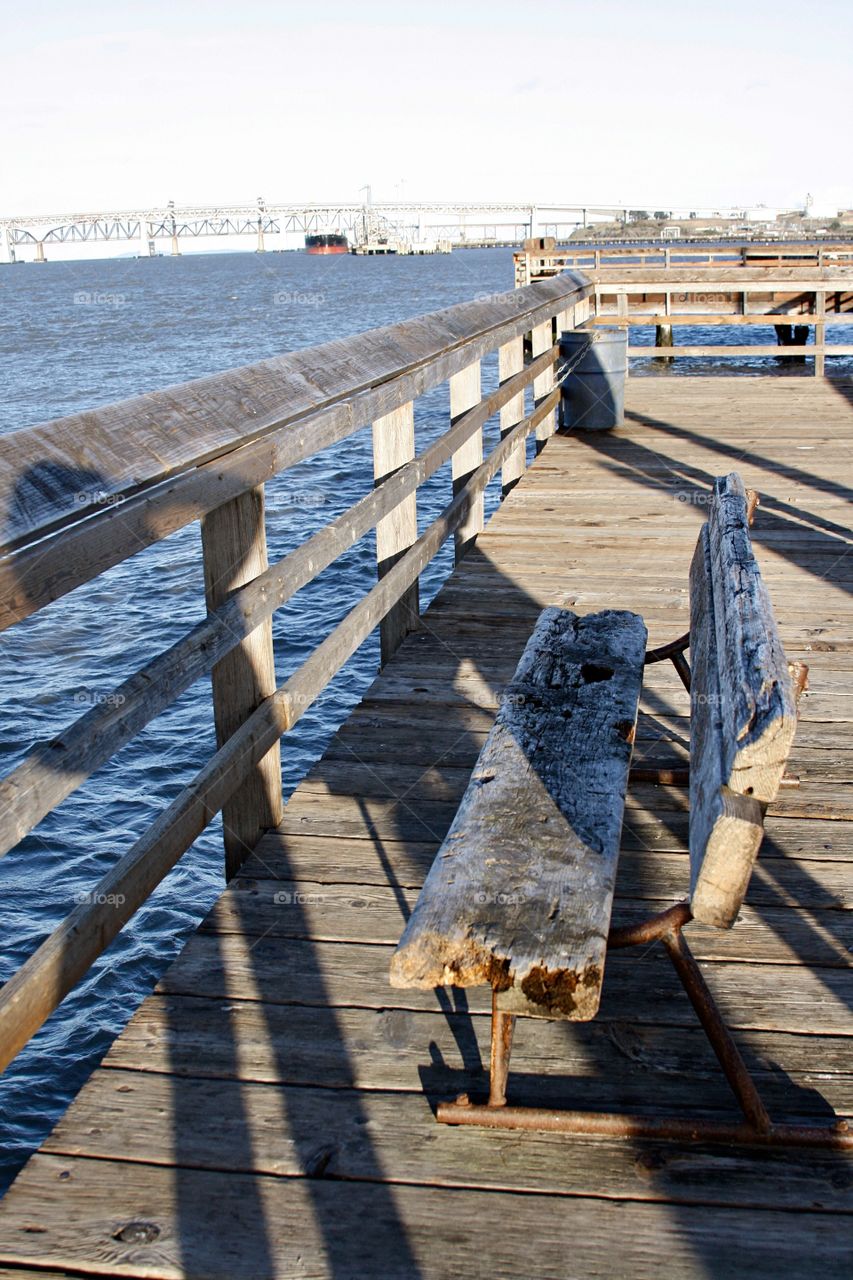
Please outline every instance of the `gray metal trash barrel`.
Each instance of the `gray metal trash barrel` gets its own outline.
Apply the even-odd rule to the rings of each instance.
[[[628,363],[628,329],[600,328],[564,332],[560,335],[560,350],[563,373],[568,375],[563,383],[561,402],[561,426],[583,430],[608,430],[624,423],[624,397]]]

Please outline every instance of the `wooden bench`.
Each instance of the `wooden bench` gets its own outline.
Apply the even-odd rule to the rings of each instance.
[[[529,640],[446,839],[440,849],[391,963],[394,987],[492,986],[492,1037],[489,1103],[473,1105],[466,1096],[438,1106],[436,1118],[446,1123],[553,1129],[580,1133],[786,1143],[839,1147],[853,1144],[843,1127],[811,1127],[773,1124],[681,932],[692,918],[723,929],[735,924],[762,839],[764,810],[780,787],[796,726],[796,698],[807,670],[790,671],[752,549],[749,529],[754,499],[735,473],[716,480],[690,570],[690,633],[650,653],[643,619],[631,612],[611,611],[580,617],[566,610],[546,608]],[[745,1115],[743,1122],[730,1124],[671,1117],[637,1117],[506,1105],[506,1085],[516,1015],[587,1021],[598,1009],[609,948],[664,943]],[[671,658],[691,694],[689,898],[637,927],[610,927],[623,815],[644,665]],[[690,647],[692,673],[683,655]]]

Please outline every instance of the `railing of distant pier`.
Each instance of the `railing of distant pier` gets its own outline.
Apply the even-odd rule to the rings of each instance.
[[[676,239],[662,240],[655,243],[626,241],[602,246],[587,242],[557,246],[552,236],[525,242],[528,247],[514,254],[515,283],[518,288],[568,269],[597,270],[603,267],[745,266],[766,267],[804,266],[827,267],[853,265],[853,239],[834,241],[733,241],[704,239],[684,241]]]
[[[814,375],[823,376],[827,359],[853,356],[853,345],[826,341],[827,326],[853,323],[853,259],[851,265],[817,266],[815,262],[784,266],[647,266],[632,261],[584,272],[594,286],[592,326],[653,327],[658,331],[656,345],[630,345],[628,356],[668,360],[685,357],[735,359],[776,356],[786,360],[811,358]],[[694,326],[736,328],[757,326],[783,328],[775,344],[674,344],[673,329]],[[543,279],[552,279],[554,264],[562,262],[562,254],[538,256],[534,250],[528,256]],[[802,340],[795,328],[814,329],[814,344]]]
[[[460,558],[484,524],[484,489],[500,469],[504,492],[524,473],[527,437],[543,443],[556,427],[558,332],[588,323],[592,288],[583,277],[565,275],[533,286],[14,433],[0,441],[0,490],[8,523],[0,570],[0,627],[7,628],[189,522],[200,520],[207,618],[51,741],[38,745],[0,784],[0,856],[10,850],[69,794],[204,674],[211,673],[218,750],[192,781],[0,990],[0,1069],[19,1051],[218,812],[224,811],[227,876],[233,875],[265,829],[274,828],[283,816],[279,741],[377,625],[384,662],[417,622],[419,575],[451,534]],[[372,424],[374,490],[278,562],[267,564],[264,481]],[[275,684],[271,617],[276,610],[375,527],[379,580],[281,688]],[[449,380],[450,424],[436,442],[415,453],[414,400]],[[419,537],[416,506],[418,488],[449,459],[454,496]],[[499,387],[485,396],[481,388],[481,359],[497,351]],[[483,459],[483,425],[499,410],[501,442]],[[525,407],[526,388],[532,388],[532,412]]]
[[[594,325],[633,327],[653,326],[666,328],[668,343],[659,347],[628,345],[628,356],[666,358],[689,357],[742,358],[751,357],[813,358],[813,372],[823,376],[827,357],[853,356],[853,344],[826,343],[826,325],[853,323],[853,267],[805,268],[801,266],[780,268],[745,267],[675,268],[604,268],[590,274],[594,284]],[[675,344],[672,340],[673,327],[708,326],[742,327],[754,325],[814,328],[814,344],[796,340],[798,335],[786,331],[783,344]]]

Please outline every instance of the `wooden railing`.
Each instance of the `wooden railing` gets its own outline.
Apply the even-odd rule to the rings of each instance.
[[[484,525],[484,490],[499,471],[506,492],[524,471],[528,435],[543,443],[556,427],[558,333],[589,323],[592,287],[583,277],[566,275],[519,290],[14,433],[0,440],[0,494],[7,521],[0,568],[0,627],[8,627],[183,526],[200,519],[207,617],[49,743],[37,745],[0,784],[0,856],[10,850],[58,804],[199,678],[211,672],[218,749],[204,767],[0,991],[0,1069],[24,1045],[218,812],[224,812],[227,877],[234,874],[266,828],[276,826],[283,812],[279,741],[378,625],[384,662],[417,622],[419,575],[452,534],[460,558]],[[267,563],[264,481],[372,424],[374,489],[274,565]],[[272,613],[375,527],[378,581],[283,686],[275,687],[271,623]],[[450,421],[447,431],[418,454],[415,447],[414,401],[426,391],[449,381]],[[449,460],[454,494],[436,519],[418,537],[416,506],[419,487]],[[483,395],[480,361],[497,351],[499,386]],[[500,443],[483,458],[483,425],[500,411]],[[532,388],[533,409],[525,408],[526,388]]]
[[[592,326],[655,327],[656,345],[629,345],[628,356],[669,360],[682,357],[748,358],[774,356],[790,360],[812,358],[815,376],[824,375],[826,358],[853,356],[853,344],[826,343],[826,326],[853,323],[853,246],[844,246],[837,265],[818,265],[819,254],[839,246],[785,245],[784,252],[807,255],[793,265],[646,265],[639,254],[616,265],[602,265],[583,273],[594,285]],[[673,326],[738,327],[755,325],[776,327],[777,341],[772,344],[674,344]],[[529,249],[515,256],[517,279],[547,280],[564,267],[567,255],[554,249]],[[814,344],[805,340],[813,328]],[[756,246],[745,246],[752,256]]]
[[[589,274],[594,284],[594,325],[630,327],[654,326],[665,330],[668,341],[662,346],[629,345],[628,354],[633,357],[715,357],[736,358],[766,356],[813,357],[815,375],[824,375],[826,357],[853,356],[853,344],[826,344],[826,325],[853,323],[853,267],[799,267],[775,268],[747,267],[669,268],[603,268]],[[796,326],[814,330],[814,344],[796,340],[796,333],[785,333],[786,344],[676,345],[671,341],[673,326],[752,326]]]
[[[577,242],[558,247],[552,236],[525,241],[525,247],[514,254],[515,283],[518,288],[568,269],[593,270],[609,267],[624,268],[695,266],[742,266],[781,267],[790,266],[829,267],[853,265],[853,240],[745,241],[699,239],[686,241],[680,239],[602,244]]]

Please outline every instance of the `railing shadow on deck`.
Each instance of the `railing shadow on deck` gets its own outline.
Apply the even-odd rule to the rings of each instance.
[[[828,497],[853,500],[853,489],[844,484],[827,480],[797,466],[770,459],[748,447],[737,447],[698,432],[639,413],[628,411],[626,420],[675,439],[687,440],[720,454],[730,462],[772,471],[782,479],[806,486]],[[753,534],[753,540],[758,543],[769,533],[792,533],[794,525],[806,524],[815,532],[824,535],[826,541],[817,543],[816,551],[825,553],[844,552],[853,546],[849,527],[834,523],[819,514],[789,503],[769,493],[761,496],[761,517]],[[632,442],[630,461],[622,464],[626,475],[645,475],[662,490],[670,486],[661,486],[643,460],[644,452],[655,458],[662,458],[671,468],[672,477],[681,484],[682,500],[688,500],[691,493],[701,501],[708,492],[708,473],[670,458],[655,450],[647,450],[637,442]],[[814,554],[811,549],[796,558],[790,545],[784,554],[804,570],[815,572],[808,559]]]

